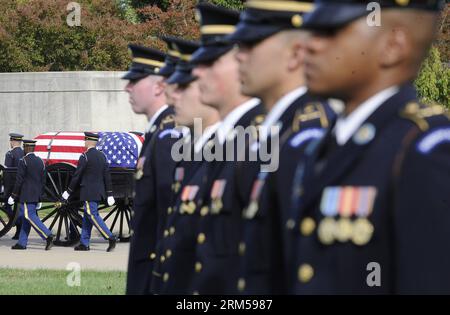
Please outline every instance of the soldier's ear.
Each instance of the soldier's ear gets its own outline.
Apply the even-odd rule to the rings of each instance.
[[[167,86],[167,85],[164,79],[162,78],[157,81],[156,82],[154,87],[155,91],[155,95],[158,96],[164,95],[165,89]]]
[[[288,65],[289,70],[293,71],[298,69],[303,66],[304,62],[305,54],[305,42],[299,39],[292,42],[291,45],[290,54],[289,58]]]
[[[401,27],[396,27],[389,31],[384,33],[380,39],[379,54],[379,60],[380,64],[383,68],[387,68],[395,66],[398,64],[403,62],[408,59],[407,57],[413,47],[412,48],[411,42],[408,36],[407,30]]]

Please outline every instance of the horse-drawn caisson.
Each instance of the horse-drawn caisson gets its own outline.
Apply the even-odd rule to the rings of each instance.
[[[83,204],[79,199],[79,195],[76,190],[66,202],[62,197],[63,192],[67,190],[77,166],[78,159],[84,151],[84,132],[49,132],[36,137],[37,142],[35,152],[46,164],[46,178],[45,187],[41,199],[42,205],[38,212],[39,216],[43,222],[55,235],[54,245],[65,246],[71,246],[79,241],[80,235],[80,230],[82,222]],[[133,184],[135,171],[143,139],[141,134],[133,132],[99,132],[100,140],[97,146],[105,155],[109,163],[113,187],[113,196],[116,202],[113,207],[108,207],[106,203],[99,206],[103,219],[113,233],[117,234],[120,241],[128,241],[131,235],[130,223],[133,203]],[[0,238],[14,227],[19,211],[17,203],[13,206],[13,212],[7,211],[7,198],[14,188],[17,168],[6,168],[0,164]]]

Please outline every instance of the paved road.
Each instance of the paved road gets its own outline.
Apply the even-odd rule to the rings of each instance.
[[[109,253],[105,251],[109,243],[95,233],[98,231],[92,231],[92,241],[90,246],[91,250],[88,252],[75,252],[72,247],[54,247],[49,251],[45,251],[45,243],[33,230],[31,233],[27,250],[21,251],[9,249],[17,242],[11,239],[15,231],[15,227],[8,234],[0,238],[0,268],[12,268],[31,269],[40,268],[65,270],[68,264],[72,262],[80,263],[82,270],[113,270],[126,271],[129,248],[129,243],[118,243],[114,251]]]

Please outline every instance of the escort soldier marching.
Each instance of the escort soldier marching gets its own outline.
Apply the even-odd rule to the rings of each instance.
[[[75,190],[80,186],[80,199],[84,204],[84,212],[80,244],[74,248],[77,251],[90,251],[89,247],[92,227],[95,226],[104,238],[109,241],[108,252],[112,251],[115,247],[116,243],[116,238],[108,228],[98,213],[98,206],[100,202],[106,199],[108,206],[114,205],[115,201],[112,195],[113,193],[108,161],[103,153],[96,149],[96,145],[99,139],[98,133],[85,132],[85,140],[86,152],[81,155],[78,162],[77,168],[67,190],[62,194],[62,198],[67,201]]]
[[[13,206],[15,202],[20,202],[20,213],[23,218],[18,242],[11,248],[14,250],[23,250],[27,249],[28,237],[32,226],[42,239],[46,240],[46,245],[45,249],[49,250],[53,245],[54,236],[48,228],[42,223],[37,214],[37,211],[40,207],[40,200],[43,192],[45,181],[45,165],[43,161],[33,153],[35,147],[36,141],[32,140],[23,140],[25,156],[19,161],[15,185],[12,193],[8,200],[8,205]]]
[[[317,1],[315,9],[305,18],[304,26],[313,31],[307,45],[306,62],[306,75],[308,87],[313,94],[341,99],[345,105],[345,111],[321,140],[315,141],[307,148],[308,158],[297,167],[292,210],[284,228],[287,233],[287,249],[292,254],[290,263],[287,267],[291,294],[337,294],[450,293],[449,271],[450,205],[448,201],[450,174],[449,113],[437,105],[427,106],[419,102],[412,83],[433,40],[442,1],[406,1],[392,0],[380,1],[382,26],[370,27],[367,22],[367,1]],[[371,261],[379,270],[372,282],[369,274]]]
[[[11,133],[9,134],[10,138],[10,144],[11,150],[8,151],[5,156],[5,167],[18,167],[19,161],[23,158],[24,154],[24,150],[22,149],[23,135],[16,133]]]
[[[155,250],[158,216],[156,197],[161,198],[160,193],[164,194],[166,189],[162,189],[159,183],[164,182],[164,178],[167,178],[166,182],[171,180],[171,173],[167,168],[167,172],[160,174],[162,167],[152,168],[151,160],[155,153],[155,140],[159,131],[173,127],[173,108],[166,103],[164,78],[160,73],[163,68],[165,56],[162,52],[150,48],[134,45],[129,45],[132,55],[132,64],[130,70],[123,78],[129,81],[125,89],[130,97],[130,103],[135,113],[146,114],[149,120],[146,131],[145,138],[137,168],[135,187],[135,194],[131,224],[132,232],[129,257],[126,294],[144,294],[148,292],[151,278],[152,263],[148,256]],[[163,140],[158,146],[161,153],[156,158],[167,157],[165,153],[170,152],[171,138]],[[167,149],[162,149],[163,145]],[[158,170],[158,175],[154,170]]]
[[[16,133],[10,133],[10,144],[11,150],[8,151],[5,156],[5,161],[4,166],[8,168],[18,167],[19,161],[23,158],[24,154],[22,147],[23,135]],[[20,223],[22,219],[19,217],[16,223],[16,232],[12,239],[17,240],[19,236],[20,230]],[[11,216],[14,214],[10,205],[6,204],[5,207],[6,212]],[[5,196],[7,200],[10,195],[11,191],[5,191]]]

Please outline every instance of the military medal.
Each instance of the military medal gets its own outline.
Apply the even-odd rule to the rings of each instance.
[[[354,244],[361,246],[367,244],[371,239],[373,235],[374,228],[367,218],[372,213],[375,199],[377,192],[376,187],[366,187],[361,190],[361,196],[359,206],[356,212],[358,219],[356,219],[353,225],[353,231],[351,239]]]
[[[182,202],[180,212],[181,213],[193,214],[195,212],[196,206],[195,202],[193,200],[195,197],[199,189],[199,186],[185,186],[182,192],[181,199]]]
[[[349,241],[352,236],[353,230],[353,226],[352,222],[350,218],[356,211],[356,207],[358,199],[359,191],[357,187],[346,186],[339,188],[339,207],[338,211],[340,216],[340,218],[337,222],[335,233],[336,239],[340,242],[345,242]]]
[[[244,218],[249,219],[253,219],[256,214],[259,208],[258,205],[259,204],[255,201],[251,201],[249,205],[244,211]]]
[[[326,245],[330,245],[334,243],[335,239],[335,237],[336,223],[334,219],[329,217],[325,217],[319,224],[318,229],[318,237],[322,244]]]
[[[359,218],[354,222],[353,227],[353,232],[351,238],[352,242],[356,245],[362,246],[368,243],[372,237],[374,231],[374,227],[373,226],[366,218]]]
[[[263,187],[264,187],[265,179],[266,178],[268,173],[260,173],[257,180],[254,182],[250,198],[250,203],[248,207],[244,210],[243,214],[244,218],[249,219],[253,219],[258,211],[259,209],[258,201]]]
[[[317,231],[319,240],[322,244],[326,245],[330,245],[334,243],[336,239],[336,235],[337,223],[334,218],[338,213],[339,191],[339,187],[327,187],[324,191],[322,197],[320,205],[320,210],[324,217],[320,222]]]
[[[226,184],[226,180],[216,180],[213,185],[211,192],[211,201],[212,199],[211,211],[214,215],[218,213],[222,210],[223,206],[222,198],[225,188]]]
[[[336,239],[340,242],[345,242],[349,241],[352,236],[353,232],[353,225],[350,219],[348,218],[341,218],[337,221],[336,225],[335,234]]]
[[[173,182],[172,188],[175,193],[178,193],[179,189],[180,189],[181,183],[184,178],[184,168],[182,167],[177,167],[175,171],[174,184]]]

